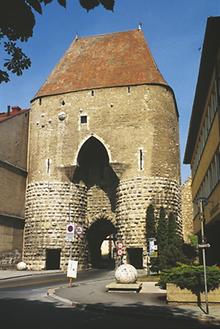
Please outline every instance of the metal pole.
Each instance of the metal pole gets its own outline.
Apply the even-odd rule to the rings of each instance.
[[[72,257],[72,241],[70,241],[70,251],[69,258],[71,261]],[[71,223],[71,205],[69,202],[69,223]]]
[[[208,297],[207,280],[206,264],[206,260],[205,247],[203,247],[202,250],[203,267],[204,275],[204,280],[205,294],[206,312],[208,315],[209,313]],[[201,199],[200,201],[199,199],[199,209],[200,213],[201,227],[201,239],[202,245],[205,245],[206,240],[205,242],[204,227],[204,210],[203,201],[205,201]]]

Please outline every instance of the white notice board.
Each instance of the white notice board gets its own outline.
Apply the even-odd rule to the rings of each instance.
[[[75,278],[77,277],[77,273],[78,261],[70,260],[68,261],[67,276],[67,277],[71,278]]]

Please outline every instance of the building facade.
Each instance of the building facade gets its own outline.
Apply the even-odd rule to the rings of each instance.
[[[8,268],[14,266],[17,262],[21,260],[23,244],[24,212],[25,208],[25,195],[27,171],[27,152],[28,130],[29,110],[23,110],[17,107],[9,107],[7,113],[1,113],[0,116],[0,197],[0,268]]]
[[[163,78],[154,61],[141,30],[135,30],[84,38],[76,38],[72,44],[32,101],[30,120],[28,180],[26,203],[24,250],[24,260],[30,269],[39,269],[66,268],[71,248],[73,258],[79,261],[79,268],[87,268],[91,266],[100,266],[102,262],[101,247],[103,241],[108,238],[110,246],[109,257],[113,257],[115,240],[122,242],[127,261],[140,268],[146,264],[146,209],[151,202],[157,210],[162,206],[180,216],[180,171],[178,113],[173,91]],[[75,234],[75,239],[72,244],[66,240],[66,225],[73,222],[83,230],[80,234]]]
[[[205,202],[205,208],[204,206],[206,225],[206,237],[211,246],[207,251],[209,264],[220,264],[220,241],[219,237],[220,231],[220,41],[219,37],[220,33],[220,17],[209,17],[207,22],[198,78],[195,95],[192,112],[184,161],[186,164],[190,164],[192,173],[192,196],[194,207],[194,232],[198,235],[201,226],[198,209],[198,198],[204,198]]]

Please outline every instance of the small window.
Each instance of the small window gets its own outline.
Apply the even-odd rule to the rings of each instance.
[[[40,96],[39,101],[39,105],[43,104],[42,103],[42,98]]]
[[[132,87],[128,86],[128,91],[129,95],[131,92],[131,88]]]
[[[143,149],[139,149],[139,170],[141,170],[142,172],[143,168]]]
[[[84,115],[80,116],[80,123],[83,124],[87,124],[87,115]]]
[[[94,94],[94,90],[91,91],[91,96],[94,96],[95,92]]]

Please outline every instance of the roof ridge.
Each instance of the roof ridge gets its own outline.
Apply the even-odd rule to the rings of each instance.
[[[143,33],[144,32],[140,29],[136,28],[137,29],[122,31],[118,31],[109,33],[105,33],[94,35],[87,35],[82,37],[77,34],[74,40],[77,39],[75,40],[81,39],[79,40],[100,37],[105,36],[109,36],[119,34],[127,33],[131,32],[135,32],[135,31],[139,32],[139,31]]]

